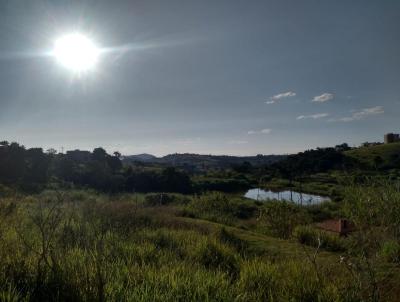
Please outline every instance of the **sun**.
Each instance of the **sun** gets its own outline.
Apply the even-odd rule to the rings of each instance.
[[[53,54],[59,63],[66,68],[76,73],[80,73],[94,69],[98,61],[100,51],[96,46],[90,39],[83,35],[79,33],[71,33],[61,37],[56,40],[54,45]]]

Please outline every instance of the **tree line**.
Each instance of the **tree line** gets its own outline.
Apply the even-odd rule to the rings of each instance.
[[[285,159],[266,167],[266,170],[273,175],[282,177],[288,179],[293,179],[299,177],[336,170],[349,171],[361,167],[359,162],[347,156],[342,152],[350,149],[346,143],[335,147],[320,148],[309,150],[292,155],[290,155]]]
[[[102,147],[96,148],[91,152],[78,150],[58,154],[53,148],[44,152],[42,148],[27,148],[15,142],[1,141],[0,146],[0,183],[6,185],[30,191],[38,191],[53,183],[81,187],[85,187],[107,192],[119,192],[123,191],[132,192],[173,192],[190,193],[193,189],[190,178],[186,173],[171,167],[158,170],[134,169],[130,166],[123,166],[118,151],[110,156]]]

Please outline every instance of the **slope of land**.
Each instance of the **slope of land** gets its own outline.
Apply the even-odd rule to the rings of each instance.
[[[400,158],[400,143],[394,143],[390,144],[385,144],[358,148],[343,152],[345,155],[355,159],[366,165],[373,167],[379,160],[379,164],[387,165],[392,163]]]

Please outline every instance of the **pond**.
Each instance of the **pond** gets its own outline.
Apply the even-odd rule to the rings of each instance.
[[[258,188],[248,190],[243,197],[249,198],[254,200],[265,201],[274,199],[279,200],[293,201],[298,204],[307,205],[312,205],[322,203],[320,202],[330,201],[330,198],[322,196],[311,194],[302,193],[288,190],[276,192],[269,190],[268,191]]]

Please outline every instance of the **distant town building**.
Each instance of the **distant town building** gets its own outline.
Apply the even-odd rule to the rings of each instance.
[[[388,133],[384,135],[384,143],[387,144],[396,142],[400,142],[400,134],[390,133]]]

